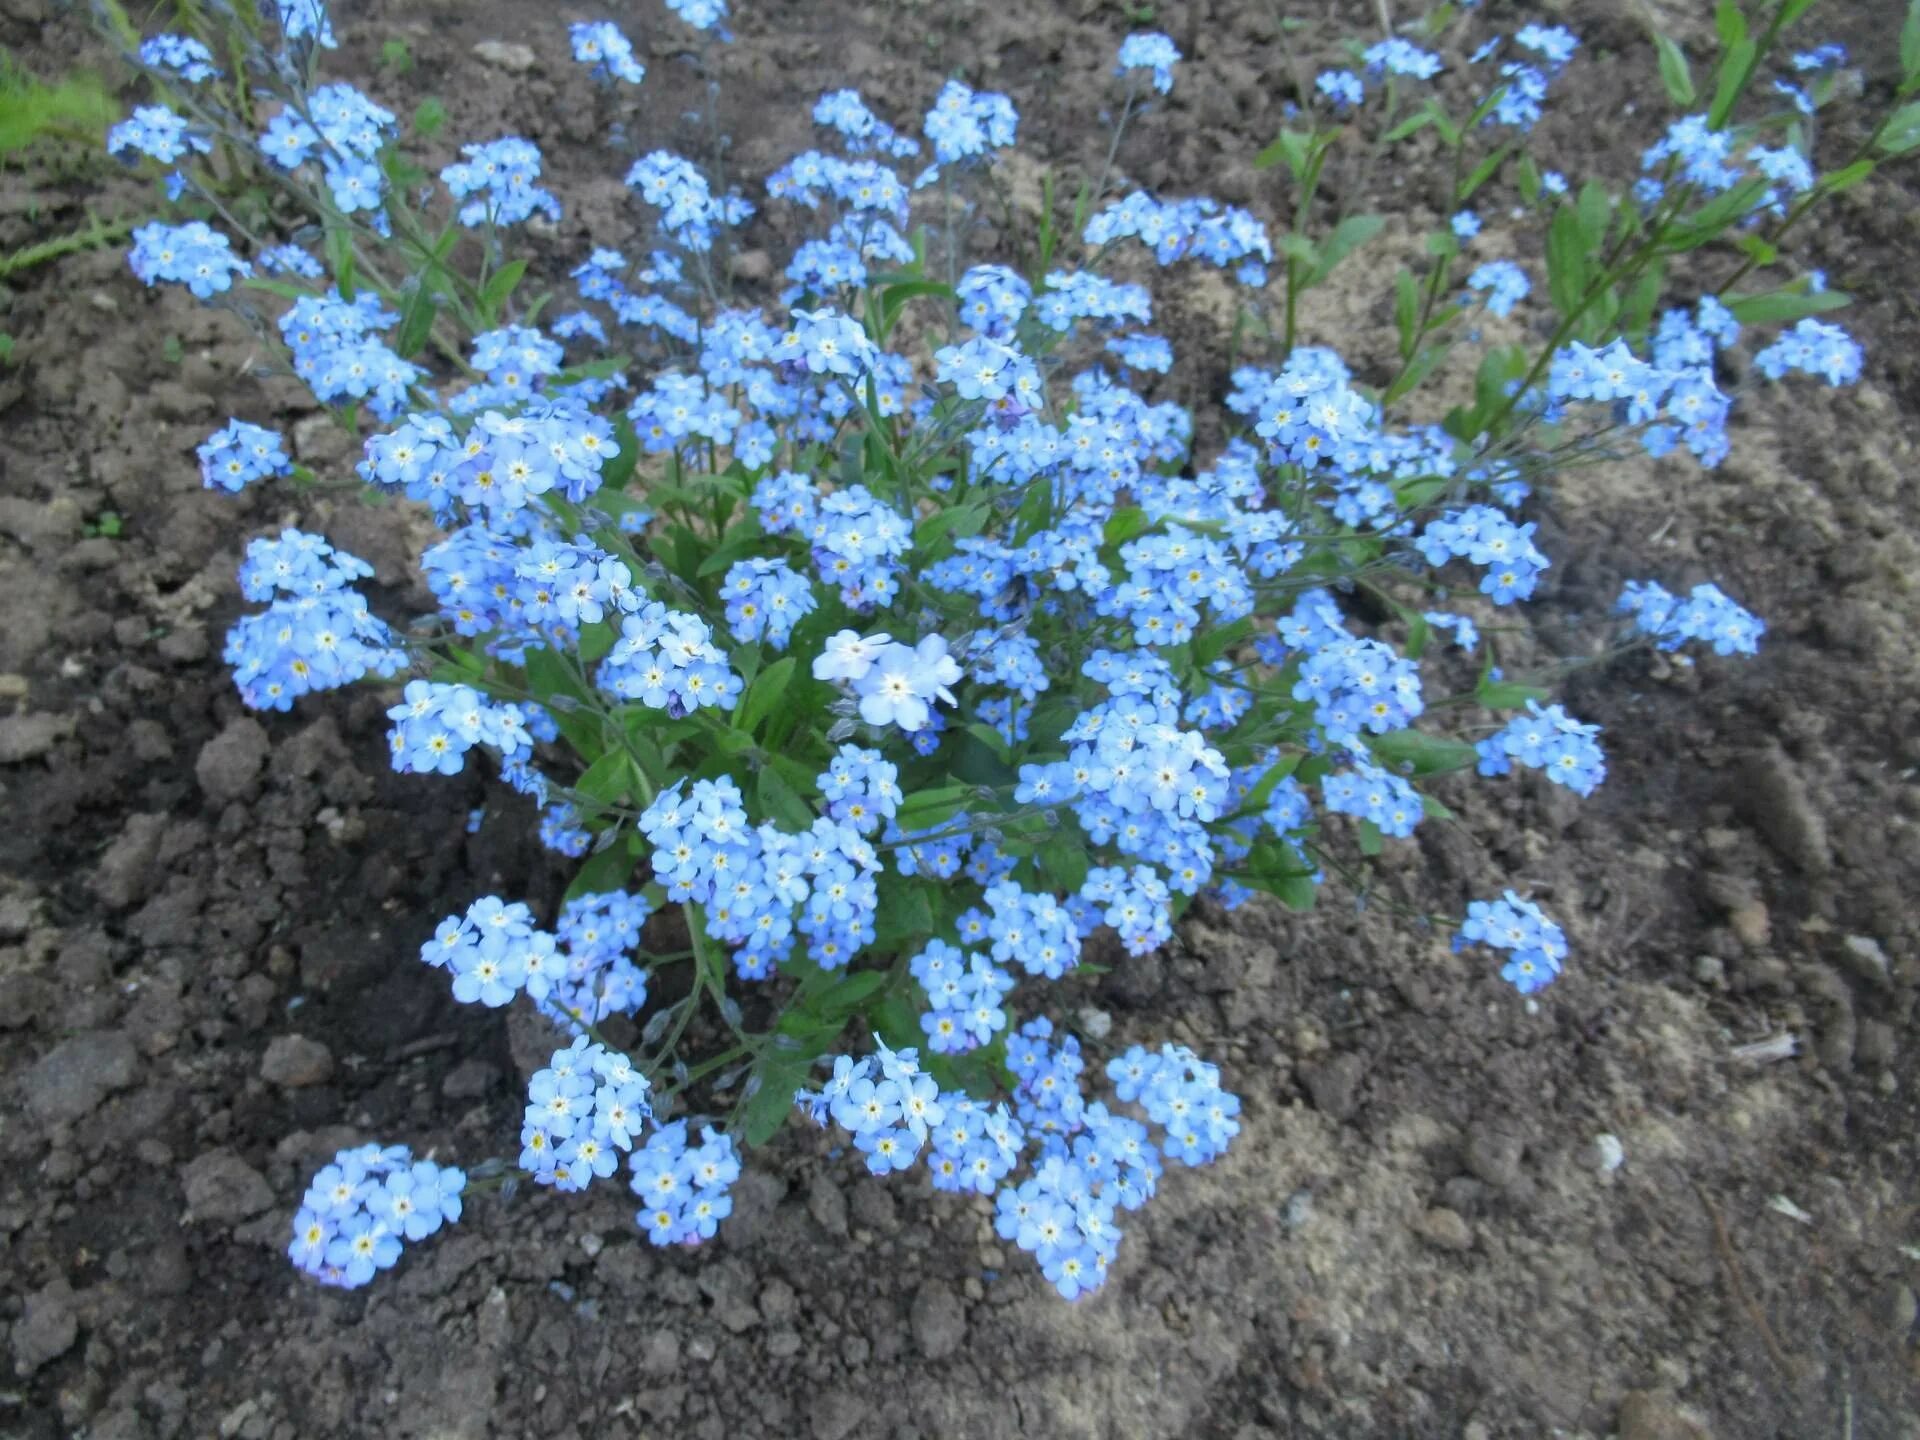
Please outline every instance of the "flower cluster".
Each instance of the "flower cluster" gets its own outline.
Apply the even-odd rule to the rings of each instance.
[[[371,673],[391,678],[407,661],[388,626],[372,614],[366,599],[350,587],[373,572],[363,560],[336,550],[320,537],[289,529],[276,540],[256,539],[250,543],[238,576],[242,592],[249,600],[271,602],[266,611],[241,617],[229,631],[223,657],[231,667],[242,701],[254,709],[289,710],[294,699],[309,692],[345,686]]]
[[[582,1035],[567,1048],[553,1052],[549,1064],[530,1077],[521,1135],[520,1165],[536,1182],[564,1191],[584,1190],[596,1178],[609,1178],[619,1167],[619,1155],[630,1152],[653,1113],[648,1101],[648,1082],[628,1057]]]
[[[1007,1062],[1017,1081],[1015,1111],[984,1105],[960,1091],[942,1090],[911,1049],[893,1050],[877,1039],[875,1054],[859,1060],[841,1056],[823,1087],[798,1091],[795,1102],[819,1125],[830,1121],[848,1132],[876,1176],[909,1169],[924,1155],[935,1189],[995,1195],[997,1233],[1031,1254],[1062,1297],[1076,1299],[1102,1285],[1121,1242],[1120,1211],[1138,1209],[1152,1195],[1167,1159],[1198,1166],[1216,1158],[1238,1131],[1239,1100],[1220,1087],[1218,1072],[1184,1047],[1168,1045],[1156,1054],[1136,1045],[1107,1066],[1117,1102],[1137,1104],[1163,1133],[1156,1144],[1146,1125],[1084,1096],[1080,1047],[1070,1035],[1054,1045],[1051,1024],[1043,1019],[1027,1023],[1007,1046]],[[917,968],[939,975],[959,965],[959,951],[931,948],[915,961]],[[1026,1179],[1011,1179],[1024,1156],[1030,1167]]]
[[[1169,36],[1155,32],[1135,32],[1127,37],[1119,48],[1117,69],[1123,74],[1138,70],[1150,70],[1153,88],[1161,94],[1170,93],[1173,83],[1173,68],[1183,57]]]
[[[232,418],[197,448],[205,488],[237,493],[254,481],[290,474],[292,464],[284,449],[284,439],[278,432]]]
[[[935,940],[910,960],[909,971],[925,992],[931,1007],[919,1017],[931,1051],[944,1054],[968,1051],[988,1043],[1009,1024],[1003,998],[1014,989],[1015,979],[982,954],[967,954],[944,940]]]
[[[235,279],[251,275],[251,266],[233,253],[228,237],[196,219],[176,226],[156,221],[137,227],[132,233],[133,244],[128,261],[136,277],[149,286],[164,282],[184,284],[195,297],[204,300],[230,289]]]
[[[1454,936],[1453,947],[1457,952],[1470,943],[1483,943],[1509,954],[1500,974],[1523,995],[1530,995],[1551,983],[1558,975],[1568,952],[1564,932],[1533,903],[1508,890],[1500,900],[1470,902],[1465,920]]]
[[[462,147],[463,159],[444,168],[439,175],[453,197],[467,201],[457,213],[461,224],[470,227],[519,224],[538,212],[554,222],[560,218],[561,208],[556,198],[536,183],[542,170],[542,158],[537,146],[520,137],[508,137],[482,144],[469,144]]]
[[[377,418],[390,421],[409,401],[413,388],[424,378],[419,367],[397,355],[379,336],[380,332],[399,323],[400,315],[384,308],[374,292],[362,290],[349,302],[335,288],[323,294],[302,296],[278,321],[278,328],[291,353],[293,369],[324,404],[364,403]]]
[[[653,1245],[696,1245],[715,1235],[719,1222],[731,1214],[732,1201],[728,1191],[741,1172],[730,1135],[703,1128],[699,1146],[688,1145],[686,1121],[674,1121],[657,1128],[631,1159],[630,1189],[642,1201],[635,1222]]]
[[[321,1283],[344,1288],[361,1287],[395,1264],[405,1243],[421,1241],[461,1218],[467,1177],[461,1170],[414,1158],[406,1147],[371,1144],[338,1152],[333,1162],[314,1174],[293,1222],[293,1238],[287,1253],[295,1266]]]
[[[1606,775],[1605,757],[1595,737],[1599,726],[1576,721],[1558,704],[1543,707],[1536,701],[1528,700],[1528,713],[1512,720],[1499,731],[1477,743],[1478,772],[1486,777],[1508,774],[1514,764],[1542,771],[1548,779],[1583,796],[1590,795]]]
[[[658,601],[622,618],[620,635],[595,676],[596,684],[608,694],[639,703],[677,718],[705,707],[732,710],[741,691],[741,682],[722,651],[715,647],[711,628],[695,614],[671,611]]]
[[[573,23],[569,30],[574,60],[590,65],[595,77],[638,84],[644,80],[645,66],[635,58],[631,43],[615,24],[609,21]]]
[[[1759,637],[1766,632],[1765,623],[1726,596],[1718,586],[1708,583],[1697,584],[1683,601],[1655,582],[1628,581],[1618,602],[1619,612],[1633,615],[1637,629],[1654,638],[1662,650],[1674,651],[1691,639],[1709,643],[1717,655],[1756,654]]]

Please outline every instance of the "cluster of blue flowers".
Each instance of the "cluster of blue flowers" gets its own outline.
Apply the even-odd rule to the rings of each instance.
[[[1457,556],[1486,570],[1479,589],[1498,605],[1532,597],[1540,576],[1551,563],[1533,542],[1534,523],[1518,525],[1494,506],[1476,505],[1450,512],[1426,525],[1417,542],[1423,558],[1436,567]]]
[[[196,448],[205,488],[238,493],[254,481],[287,475],[293,468],[284,448],[284,438],[277,432],[236,419],[232,419]]]
[[[162,34],[142,40],[137,53],[141,63],[193,85],[218,77],[221,72],[213,63],[213,56],[205,44],[194,37],[171,34]]]
[[[388,710],[391,763],[397,772],[449,775],[461,773],[468,750],[483,744],[497,751],[505,762],[530,756],[533,742],[522,707],[510,702],[494,702],[470,686],[414,679],[406,685],[402,701]]]
[[[326,404],[364,404],[378,419],[391,420],[408,402],[425,373],[417,366],[399,356],[380,338],[378,333],[399,323],[401,316],[384,308],[376,294],[363,289],[349,302],[335,289],[322,294],[302,296],[279,318],[278,327],[289,349],[295,374]]]
[[[206,153],[211,152],[211,142],[205,135],[191,129],[185,120],[164,106],[142,106],[135,109],[131,118],[112,127],[107,136],[108,154],[124,156],[129,151],[145,155],[164,164],[172,165],[191,152]]]
[[[345,214],[367,213],[367,223],[386,234],[384,203],[388,183],[376,157],[397,129],[396,117],[348,84],[332,84],[315,89],[302,112],[286,107],[273,116],[259,139],[259,149],[272,164],[294,172],[317,159],[324,184],[334,204]]]
[[[635,1221],[652,1244],[694,1246],[715,1235],[719,1222],[731,1214],[732,1201],[728,1191],[741,1172],[731,1137],[707,1127],[702,1129],[700,1145],[688,1144],[687,1122],[678,1119],[652,1131],[643,1147],[632,1156],[629,1187],[641,1202]]]
[[[626,1056],[582,1035],[566,1048],[553,1052],[548,1065],[535,1072],[529,1081],[521,1135],[520,1167],[537,1183],[565,1191],[582,1191],[597,1178],[609,1178],[619,1167],[620,1155],[630,1152],[653,1114],[648,1098],[649,1083]]]
[[[1791,370],[1822,378],[1835,387],[1855,383],[1860,378],[1863,355],[1860,347],[1842,328],[1809,317],[1798,322],[1788,331],[1754,356],[1755,366],[1770,378],[1778,380]]]
[[[731,711],[743,688],[726,655],[713,644],[713,632],[703,620],[690,613],[671,611],[657,600],[622,618],[620,635],[595,676],[597,686],[611,695],[664,711],[674,719],[708,706]]]
[[[1530,293],[1531,284],[1523,269],[1512,261],[1500,260],[1483,263],[1469,275],[1468,285],[1471,292],[1486,292],[1486,305],[1490,313],[1503,318],[1510,315],[1515,305]]]
[[[1638,630],[1654,638],[1661,649],[1671,651],[1692,640],[1709,643],[1717,655],[1756,654],[1759,637],[1766,632],[1765,623],[1730,599],[1714,583],[1697,584],[1683,601],[1655,582],[1628,581],[1618,602],[1619,612],[1632,615]]]
[[[982,954],[969,955],[948,942],[935,939],[910,960],[909,969],[929,998],[930,1008],[921,1015],[921,1026],[934,1053],[962,1053],[988,1043],[1009,1024],[1003,998],[1015,987],[1014,978]]]
[[[1484,777],[1508,774],[1514,764],[1541,771],[1551,782],[1568,787],[1583,796],[1590,795],[1606,775],[1605,757],[1595,737],[1601,727],[1576,721],[1558,704],[1543,707],[1530,699],[1527,712],[1477,744],[1478,770]]]
[[[233,253],[228,237],[196,219],[176,226],[153,220],[134,229],[128,264],[143,284],[174,283],[185,285],[194,297],[204,300],[231,289],[234,280],[251,274],[251,266]]]
[[[444,168],[439,175],[453,197],[467,201],[457,213],[461,224],[470,227],[519,224],[538,212],[553,222],[559,220],[562,210],[556,198],[536,183],[542,171],[542,158],[537,146],[517,136],[462,147],[463,159]]]
[[[609,21],[575,23],[569,27],[573,59],[591,66],[594,77],[639,84],[645,79],[645,66],[635,58],[631,43],[616,25]]]
[[[763,639],[775,651],[786,649],[794,625],[817,606],[807,578],[792,571],[784,561],[752,557],[737,562],[728,570],[723,589],[728,629],[735,639],[744,643]]]
[[[1071,1035],[1054,1044],[1051,1023],[1038,1018],[1009,1039],[1006,1062],[1016,1078],[1016,1107],[986,1106],[960,1091],[941,1089],[911,1049],[894,1050],[878,1039],[871,1057],[837,1057],[832,1075],[818,1090],[802,1088],[794,1099],[816,1124],[834,1123],[850,1134],[874,1175],[908,1170],[924,1155],[935,1189],[996,1196],[996,1232],[1033,1256],[1049,1282],[1070,1301],[1100,1287],[1119,1248],[1121,1210],[1136,1210],[1152,1196],[1167,1159],[1195,1166],[1216,1159],[1239,1129],[1239,1100],[1220,1087],[1218,1071],[1185,1048],[1169,1045],[1155,1053],[1136,1045],[1108,1065],[1117,1102],[1138,1105],[1162,1132],[1157,1144],[1146,1125],[1086,1098],[1080,1083],[1085,1061]],[[958,969],[958,950],[930,947],[915,963],[938,977]],[[1011,1179],[1024,1156],[1028,1162],[1027,1178]]]
[[[896,642],[887,634],[863,635],[846,629],[832,636],[811,666],[814,679],[847,683],[857,698],[860,718],[877,727],[897,726],[908,734],[926,729],[934,718],[932,707],[937,700],[950,705],[959,703],[950,687],[962,680],[962,669],[950,654],[946,639],[937,635],[925,636],[913,645]]]
[[[420,950],[423,961],[450,974],[455,999],[498,1009],[523,992],[541,1012],[577,1034],[611,1016],[634,1013],[643,1006],[647,992],[646,974],[630,958],[641,944],[641,929],[652,910],[644,897],[615,891],[583,894],[567,902],[553,933],[538,928],[528,907],[491,896],[475,901],[463,916],[446,918]]]
[[[369,674],[391,677],[408,661],[388,626],[372,614],[367,601],[351,587],[373,571],[364,561],[333,548],[321,537],[289,529],[277,539],[252,540],[239,573],[241,591],[249,600],[270,602],[266,611],[241,617],[229,632],[222,658],[231,666],[242,701],[254,709],[289,710],[294,699],[309,692],[345,686]]]
[[[1508,890],[1500,900],[1470,902],[1465,920],[1454,936],[1453,947],[1456,953],[1470,943],[1483,943],[1508,955],[1500,974],[1523,995],[1530,995],[1550,984],[1558,975],[1568,952],[1564,932],[1534,903]]]
[[[397,1262],[404,1244],[423,1240],[461,1218],[467,1177],[461,1170],[414,1158],[406,1147],[371,1144],[338,1152],[333,1162],[314,1174],[293,1222],[293,1238],[286,1252],[295,1266],[321,1283],[349,1289],[365,1285]]]
[[[1183,57],[1169,36],[1156,32],[1134,32],[1126,37],[1119,48],[1117,68],[1122,75],[1141,70],[1150,72],[1153,88],[1163,95],[1171,92],[1174,67]]]

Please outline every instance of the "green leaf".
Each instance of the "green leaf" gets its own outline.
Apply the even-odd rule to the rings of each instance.
[[[866,970],[851,973],[825,972],[830,975],[838,973],[840,977],[833,980],[808,997],[808,1005],[823,1018],[844,1020],[887,984],[891,977],[886,970]]]
[[[1475,701],[1483,707],[1494,710],[1523,710],[1529,701],[1545,701],[1551,692],[1545,688],[1512,681],[1483,678],[1475,689]]]
[[[780,1130],[794,1109],[793,1092],[806,1082],[816,1058],[830,1044],[839,1027],[814,1026],[804,1036],[776,1033],[755,1063],[751,1076],[758,1086],[744,1106],[739,1130],[747,1148],[765,1145]]]
[[[901,887],[882,887],[879,910],[875,918],[874,948],[885,950],[911,944],[916,950],[932,937],[934,925],[930,903],[923,883],[909,880]]]
[[[428,96],[416,108],[412,117],[412,131],[422,138],[431,138],[446,124],[447,112],[443,104],[436,97]]]
[[[1821,187],[1826,194],[1834,194],[1851,188],[1868,178],[1877,168],[1875,161],[1862,159],[1831,173],[1822,178]]]
[[[1524,202],[1529,205],[1536,203],[1542,191],[1542,177],[1537,163],[1530,154],[1523,153],[1518,163],[1516,177],[1518,188]]]
[[[1715,26],[1722,46],[1731,49],[1748,39],[1748,26],[1743,13],[1735,0],[1720,0],[1715,12]]]
[[[950,534],[969,537],[979,534],[991,517],[991,506],[986,501],[964,506],[948,506],[926,517],[916,525],[914,535],[914,550],[922,552],[928,551]]]
[[[257,290],[291,300],[297,300],[312,293],[306,288],[289,282],[272,280],[256,276],[248,276],[240,282],[243,288]]]
[[[1393,143],[1405,138],[1434,123],[1435,117],[1431,110],[1421,110],[1407,117],[1385,133],[1382,138],[1383,143]]]
[[[1274,895],[1290,909],[1303,912],[1312,909],[1317,897],[1318,888],[1309,872],[1296,872],[1274,875],[1248,872],[1235,877],[1250,886]]]
[[[818,816],[775,766],[767,765],[760,770],[756,779],[756,796],[759,808],[768,819],[798,831],[808,830]]]
[[[1612,203],[1605,186],[1597,180],[1590,180],[1581,189],[1577,198],[1576,211],[1585,246],[1590,253],[1599,251],[1605,239],[1612,215]]]
[[[1403,267],[1396,278],[1395,321],[1399,339],[1399,352],[1403,361],[1411,356],[1415,347],[1420,308],[1419,288],[1411,272]]]
[[[581,895],[625,889],[635,867],[635,858],[632,846],[634,835],[630,832],[590,856],[581,866],[568,886],[565,899],[571,900]]]
[[[1911,0],[1900,35],[1898,51],[1903,77],[1909,80],[1920,78],[1920,0]]]
[[[1363,855],[1370,857],[1378,856],[1383,848],[1382,834],[1377,825],[1370,820],[1363,820],[1358,824],[1356,839],[1357,847]]]
[[[1295,752],[1282,757],[1266,771],[1241,802],[1240,812],[1256,814],[1264,810],[1270,797],[1279,784],[1297,769],[1302,758],[1301,753]]]
[[[1283,130],[1278,138],[1257,153],[1253,162],[1256,169],[1268,169],[1284,160],[1296,181],[1304,174],[1308,161],[1308,136],[1300,132]]]
[[[1252,617],[1247,617],[1224,626],[1211,627],[1203,626],[1190,643],[1195,664],[1203,668],[1222,656],[1231,648],[1245,640],[1252,630]]]
[[[756,734],[763,720],[772,714],[793,679],[797,664],[795,657],[786,656],[770,665],[759,673],[736,708],[733,719],[734,728],[748,735]]]
[[[944,283],[923,279],[912,279],[889,285],[879,291],[879,309],[878,313],[880,332],[876,339],[883,344],[890,335],[904,306],[917,297],[932,296],[954,299],[954,291]]]
[[[1467,743],[1411,730],[1403,730],[1367,738],[1367,744],[1373,754],[1390,768],[1399,773],[1410,773],[1417,776],[1458,770],[1474,765],[1478,759],[1475,748]]]
[[[342,298],[351,301],[355,295],[355,269],[351,233],[344,223],[327,226],[323,247],[336,285]]]
[[[983,722],[968,722],[962,728],[984,745],[1005,764],[1011,764],[1011,749],[1004,737],[996,730]]]
[[[1320,248],[1320,256],[1304,283],[1309,287],[1321,284],[1344,259],[1377,235],[1385,225],[1385,217],[1374,214],[1349,216],[1341,221]]]
[[[576,783],[576,789],[593,799],[608,803],[616,803],[634,787],[633,765],[623,749],[610,749],[591,765],[587,769]]]
[[[1723,297],[1728,309],[1742,325],[1779,323],[1787,324],[1808,316],[1845,307],[1851,300],[1851,295],[1838,291],[1815,292],[1781,289],[1760,294]]]
[[[1288,258],[1310,268],[1318,262],[1319,252],[1312,242],[1300,234],[1290,232],[1279,236],[1275,243],[1278,250]]]
[[[425,348],[438,312],[438,307],[428,280],[428,275],[422,274],[404,309],[395,344],[396,352],[403,358],[411,358]]]
[[[1901,155],[1920,145],[1920,100],[1904,105],[1891,116],[1877,143],[1876,149],[1887,155]]]
[[[903,831],[924,831],[943,824],[968,805],[975,795],[974,786],[959,784],[915,791],[903,799],[897,809],[896,822]]]
[[[1464,180],[1457,195],[1457,202],[1463,205],[1495,174],[1510,152],[1511,146],[1501,146],[1486,156]]]
[[[1564,316],[1570,316],[1578,309],[1584,297],[1588,281],[1586,244],[1578,215],[1572,207],[1562,205],[1556,209],[1549,227],[1547,250],[1549,293],[1554,307]]]
[[[1144,510],[1133,504],[1114,509],[1103,529],[1102,548],[1116,548],[1144,533],[1150,526],[1152,522]]]
[[[509,262],[491,276],[481,291],[480,299],[483,309],[490,315],[497,315],[524,275],[529,263],[524,259],[517,259]]]
[[[1714,99],[1708,113],[1708,127],[1717,130],[1723,128],[1750,78],[1757,51],[1756,42],[1744,36],[1744,20],[1741,24],[1742,38],[1730,43],[1717,70]],[[1732,9],[1738,14],[1736,7],[1722,5],[1722,12]]]
[[[1696,249],[1716,239],[1737,219],[1747,214],[1771,184],[1763,177],[1756,177],[1742,182],[1691,214],[1662,236],[1665,251],[1678,253]]]
[[[1077,892],[1086,881],[1089,870],[1086,846],[1077,829],[1063,828],[1042,844],[1037,853],[1039,866],[1051,885],[1066,892]]]
[[[1694,105],[1697,94],[1689,65],[1684,53],[1670,37],[1656,32],[1653,37],[1657,50],[1660,74],[1669,97],[1677,107],[1690,107]]]

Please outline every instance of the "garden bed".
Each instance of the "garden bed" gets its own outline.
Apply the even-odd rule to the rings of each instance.
[[[1569,705],[1606,729],[1611,775],[1589,801],[1529,783],[1445,793],[1460,818],[1383,857],[1382,895],[1428,908],[1462,903],[1496,873],[1520,878],[1566,925],[1577,961],[1534,1005],[1379,902],[1357,911],[1336,884],[1313,915],[1197,906],[1166,953],[1065,984],[1064,1012],[1125,1042],[1187,1040],[1244,1096],[1245,1130],[1221,1164],[1180,1176],[1136,1219],[1107,1288],[1070,1308],[992,1232],[990,1205],[872,1179],[835,1138],[794,1124],[746,1173],[718,1242],[688,1253],[648,1247],[623,1188],[486,1200],[378,1288],[345,1296],[300,1283],[281,1252],[306,1177],[340,1145],[381,1137],[471,1164],[512,1144],[529,1035],[464,1006],[414,956],[437,920],[491,889],[552,907],[566,877],[531,840],[532,809],[495,786],[390,773],[381,693],[312,698],[286,716],[245,713],[219,656],[245,539],[295,521],[371,561],[391,584],[412,572],[400,511],[268,488],[237,499],[201,491],[191,449],[231,412],[286,429],[308,466],[344,477],[354,446],[293,386],[247,378],[260,357],[233,320],[136,284],[116,250],[71,256],[22,277],[0,322],[17,346],[0,379],[1,787],[0,890],[0,1313],[16,1373],[0,1390],[0,1434],[118,1436],[812,1436],[1911,1435],[1920,1122],[1914,1084],[1920,728],[1912,482],[1920,430],[1913,183],[1896,170],[1844,196],[1809,235],[1868,357],[1856,390],[1797,387],[1735,412],[1732,458],[1718,471],[1641,462],[1575,473],[1533,504],[1556,567],[1514,655],[1562,653],[1632,573],[1720,580],[1771,625],[1758,661],[1683,668],[1635,658],[1579,675]],[[1012,94],[1025,112],[1015,202],[1043,164],[1096,165],[1121,7],[827,3],[742,6],[720,73],[734,171],[759,176],[808,143],[806,108],[821,89],[856,82],[880,114],[918,115],[949,71]],[[453,137],[518,131],[541,144],[568,215],[537,249],[554,272],[632,225],[603,98],[578,81],[558,18],[490,2],[358,6],[331,71],[390,101],[440,95]],[[1279,30],[1263,5],[1168,6],[1161,22],[1190,57],[1173,96],[1137,123],[1117,163],[1139,185],[1279,211],[1281,183],[1249,162],[1280,126]],[[1654,74],[1642,32],[1602,5],[1561,7],[1586,44],[1540,142],[1575,177],[1647,139],[1620,102]],[[1185,359],[1163,394],[1196,405],[1224,389],[1230,316],[1200,279],[1163,286],[1167,333]],[[1361,370],[1393,352],[1373,255],[1315,297],[1302,323]],[[144,204],[145,188],[94,173],[42,173],[7,198],[0,239]],[[674,135],[696,92],[674,52],[629,22],[652,72],[624,122],[633,136]],[[40,0],[0,0],[0,39],[49,70],[86,44]],[[1829,7],[1869,73],[1901,6]],[[1378,209],[1431,221],[1420,173],[1374,174]],[[1785,1034],[1799,1053],[1769,1064],[1741,1050]],[[1312,56],[1337,32],[1315,23],[1283,41]],[[413,72],[382,72],[380,44],[404,38]],[[784,253],[777,220],[748,240]]]

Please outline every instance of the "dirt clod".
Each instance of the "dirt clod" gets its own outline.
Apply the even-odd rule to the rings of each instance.
[[[186,1219],[193,1221],[242,1221],[261,1213],[273,1203],[273,1193],[265,1178],[231,1149],[218,1149],[198,1156],[183,1168],[181,1177],[186,1199]]]
[[[915,1294],[910,1313],[910,1323],[916,1345],[928,1360],[944,1359],[960,1348],[966,1334],[966,1313],[958,1297],[941,1280],[924,1281]]]
[[[248,798],[257,789],[272,746],[262,724],[247,716],[233,721],[202,748],[196,761],[195,774],[202,790],[213,804],[222,805]]]
[[[71,1124],[93,1113],[109,1095],[132,1084],[138,1069],[138,1054],[129,1035],[118,1030],[87,1032],[63,1041],[27,1070],[21,1080],[25,1103],[38,1121],[49,1126]]]
[[[261,1076],[270,1083],[294,1089],[323,1084],[333,1076],[334,1059],[331,1051],[323,1044],[300,1035],[282,1035],[274,1038],[268,1045],[261,1064]]]

